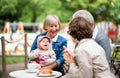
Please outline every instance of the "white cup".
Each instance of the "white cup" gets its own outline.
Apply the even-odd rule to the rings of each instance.
[[[37,65],[33,63],[28,63],[27,66],[28,70],[31,71],[35,71],[36,69],[36,67]]]

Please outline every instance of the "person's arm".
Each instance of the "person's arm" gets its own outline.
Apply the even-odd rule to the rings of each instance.
[[[66,53],[64,54],[65,60],[65,62],[68,66],[69,64],[69,70],[68,71],[72,77],[77,78],[88,78],[88,77],[92,78],[93,74],[93,72],[91,71],[93,71],[91,66],[88,66],[91,64],[89,64],[91,60],[92,60],[86,52],[82,50],[81,52],[79,49],[79,52],[77,51],[74,58],[68,53]]]
[[[49,69],[53,69],[57,67],[57,63],[55,62],[47,66],[42,67],[41,69],[48,68]]]
[[[57,63],[55,62],[53,62],[53,63],[45,66],[40,69],[44,68],[53,69],[57,67]],[[54,58],[55,56],[54,60],[57,60],[55,59],[56,57],[55,55]],[[48,62],[48,61],[47,60],[47,62]]]
[[[68,52],[64,52],[63,56],[64,56],[65,61],[66,65],[71,65],[69,64],[74,63],[74,57]]]
[[[32,60],[38,57],[39,57],[39,52],[36,48],[35,50],[33,50],[28,54],[28,58],[30,58]]]
[[[50,58],[49,58],[45,60],[45,65],[49,65],[55,62],[56,60],[56,56],[54,51],[52,50],[50,50],[49,53]]]

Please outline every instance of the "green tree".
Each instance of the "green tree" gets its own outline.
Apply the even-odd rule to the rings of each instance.
[[[17,14],[16,7],[15,7],[17,4],[17,0],[10,0],[12,1],[8,0],[0,0],[0,23],[1,23],[7,20],[11,21],[16,20],[18,20],[16,18],[20,16]]]
[[[108,11],[110,11],[110,15],[113,19],[114,20],[116,21],[116,24],[120,23],[120,9],[119,11],[120,7],[120,0],[112,0],[111,3],[111,9]]]
[[[58,15],[62,23],[63,22],[69,22],[69,20],[70,20],[73,13],[78,10],[82,9],[86,9],[90,11],[93,15],[96,21],[98,21],[98,18],[96,14],[95,13],[99,8],[103,8],[107,10],[104,12],[105,16],[104,20],[110,20],[110,21],[115,18],[120,16],[119,14],[120,12],[120,0],[53,0],[55,1],[51,0],[0,0],[0,23],[3,22],[8,19],[9,20],[12,22],[13,21],[31,22],[42,22],[47,15],[50,14],[54,14]]]

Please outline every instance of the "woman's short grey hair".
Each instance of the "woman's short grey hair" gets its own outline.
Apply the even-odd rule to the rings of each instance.
[[[58,17],[59,16],[53,15],[48,15],[45,19],[43,26],[44,31],[45,30],[47,30],[46,27],[47,26],[55,25],[53,24],[56,22],[58,22],[59,26],[59,31],[60,29],[60,21]]]
[[[85,10],[81,10],[77,11],[73,14],[72,19],[73,19],[77,17],[82,17],[87,20],[90,24],[94,24],[94,19],[92,15],[89,11]]]

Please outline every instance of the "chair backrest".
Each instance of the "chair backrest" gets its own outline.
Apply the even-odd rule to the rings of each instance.
[[[119,78],[120,78],[120,73],[119,75],[120,71],[120,58],[118,58],[118,55],[120,55],[120,44],[115,44],[113,54],[112,52],[111,61],[110,67],[113,71],[114,68],[115,73],[114,74],[119,76]]]

